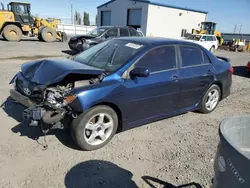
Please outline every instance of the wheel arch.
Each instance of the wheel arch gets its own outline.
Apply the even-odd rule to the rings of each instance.
[[[213,85],[217,85],[220,89],[220,93],[221,91],[220,96],[220,101],[222,99],[223,93],[223,85],[221,81],[215,81],[215,82],[211,84],[209,88]]]
[[[21,30],[23,34],[22,26],[20,22],[5,22],[2,26],[0,32],[2,34],[4,28],[8,25],[15,25],[21,29]]]
[[[107,106],[113,109],[116,113],[118,117],[118,127],[117,132],[120,132],[122,130],[123,126],[122,122],[123,118],[121,109],[115,104],[110,102],[100,102],[102,103],[98,103],[92,106],[93,107],[103,105]]]

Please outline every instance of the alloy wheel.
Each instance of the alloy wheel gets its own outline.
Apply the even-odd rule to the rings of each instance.
[[[219,94],[218,90],[214,89],[210,91],[207,98],[205,105],[206,105],[207,110],[212,111],[217,105],[219,101]]]
[[[88,144],[95,146],[95,145],[99,145],[106,141],[111,135],[113,130],[114,124],[114,122],[111,116],[105,113],[100,113],[95,115],[91,118],[90,119],[86,125],[84,131],[84,138]]]

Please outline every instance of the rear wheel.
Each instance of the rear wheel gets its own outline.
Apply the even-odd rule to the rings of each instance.
[[[115,134],[117,130],[118,124],[118,118],[116,112],[111,108],[107,106],[96,106],[87,111],[79,116],[77,119],[73,120],[71,127],[71,135],[77,144],[84,150],[93,150],[98,149],[104,146],[112,139]]]
[[[215,47],[213,45],[210,49],[210,52],[213,53],[214,53],[215,49]]]
[[[43,41],[48,42],[54,42],[56,39],[56,35],[57,35],[55,30],[49,27],[46,27],[42,29],[41,32],[41,37]]]
[[[11,41],[15,41],[19,42],[21,40],[22,36],[22,31],[18,26],[14,25],[8,25],[4,27],[3,32],[3,36],[6,40]]]
[[[200,111],[203,113],[207,114],[208,113],[212,113],[210,112],[214,111],[218,104],[220,100],[221,96],[221,91],[219,86],[217,85],[212,85],[207,91],[203,97],[201,105],[201,107]]]
[[[61,32],[61,40],[62,42],[66,42],[67,40],[67,34],[65,32]]]

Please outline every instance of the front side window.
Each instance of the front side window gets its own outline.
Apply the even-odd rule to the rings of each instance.
[[[203,52],[200,48],[188,46],[180,46],[180,50],[182,59],[182,67],[184,67],[195,66],[204,64]]]
[[[200,35],[189,35],[187,38],[187,40],[191,40],[200,41],[201,37]]]
[[[208,41],[208,40],[207,36],[202,36],[202,39],[204,39],[204,41]]]
[[[117,37],[118,36],[118,32],[117,28],[112,28],[114,29],[109,29],[106,34],[107,34],[108,37]]]
[[[94,29],[87,33],[87,35],[94,36],[94,37],[101,36],[106,30],[107,32],[107,28],[103,28],[102,27]]]
[[[27,4],[26,6],[21,4],[17,4],[16,7],[16,12],[15,10],[16,14],[21,15],[28,15],[28,8]]]
[[[166,47],[162,47],[154,49],[150,51],[139,60],[135,65],[135,67],[143,67],[147,68],[152,72],[160,71],[164,70],[168,70],[176,68],[176,58],[175,47],[173,46],[164,46]]]
[[[211,36],[207,36],[207,41],[213,41],[213,37]]]
[[[101,43],[92,47],[76,56],[74,60],[81,63],[97,68],[102,69],[108,72],[114,72],[127,63],[133,58],[142,50],[144,49],[144,45],[131,42],[124,40],[118,40],[112,39],[114,40],[109,40]]]

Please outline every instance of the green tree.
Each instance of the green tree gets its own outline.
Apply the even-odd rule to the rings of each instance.
[[[79,25],[81,25],[81,21],[82,23],[81,18],[81,14],[77,11],[75,11],[74,18],[74,24]]]
[[[86,12],[84,12],[84,19],[83,17],[84,25],[85,25],[89,26],[90,24],[89,18],[89,14]]]

